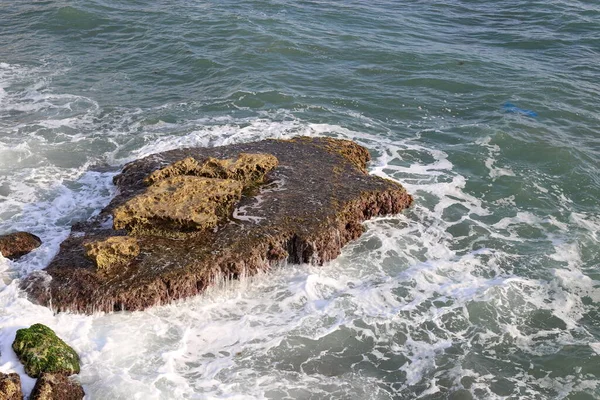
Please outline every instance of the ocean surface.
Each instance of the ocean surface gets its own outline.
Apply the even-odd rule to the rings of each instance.
[[[23,229],[42,237],[44,245],[16,263],[0,257],[0,372],[18,371],[27,394],[34,385],[10,349],[16,330],[38,322],[49,325],[82,356],[81,381],[89,399],[582,399],[600,399],[600,3],[595,0],[300,1],[282,0],[160,1],[90,0],[6,1],[0,1],[0,234]],[[157,152],[185,146],[213,146],[300,135],[349,138],[367,147],[373,156],[369,172],[401,182],[416,197],[414,207],[400,215],[368,221],[363,238],[348,245],[338,259],[324,266],[288,265],[251,278],[220,283],[204,295],[142,312],[85,315],[59,314],[30,302],[18,288],[18,279],[49,264],[72,225],[99,212],[116,192],[110,181],[124,163]],[[99,172],[89,169],[96,164],[112,166]]]

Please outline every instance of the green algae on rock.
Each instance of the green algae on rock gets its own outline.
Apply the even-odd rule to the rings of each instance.
[[[16,334],[12,347],[21,362],[24,365],[25,371],[29,376],[36,378],[45,372],[56,373],[68,375],[79,373],[80,369],[79,361],[79,357],[75,351],[56,335],[54,331],[46,326],[38,323],[33,325],[29,328],[19,329]]]
[[[22,281],[22,287],[34,302],[52,306],[55,311],[73,311],[91,313],[98,311],[139,310],[201,293],[219,277],[230,278],[253,274],[287,263],[308,263],[321,265],[337,257],[345,244],[360,237],[364,230],[362,222],[373,217],[398,213],[412,204],[412,198],[398,182],[367,174],[366,169],[370,156],[368,150],[351,141],[329,138],[299,137],[289,140],[268,140],[209,148],[186,148],[155,154],[128,164],[113,180],[119,191],[108,206],[89,221],[73,226],[71,234],[62,244],[59,253],[44,271],[35,272]],[[140,252],[128,261],[116,263],[107,275],[86,252],[84,244],[122,235],[134,236]]]
[[[21,385],[20,376],[16,373],[5,374],[0,371],[0,400],[23,400],[23,395]]]
[[[43,373],[36,382],[30,397],[29,400],[82,400],[85,396],[85,392],[79,383],[73,379],[61,374]]]

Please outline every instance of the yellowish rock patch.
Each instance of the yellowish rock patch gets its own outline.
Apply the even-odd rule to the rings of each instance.
[[[157,170],[150,174],[144,181],[145,184],[150,185],[170,177],[184,175],[198,175],[198,170],[199,172],[201,166],[195,159],[191,157],[186,158],[178,161],[171,164],[163,169]]]
[[[140,253],[140,248],[136,238],[124,236],[114,236],[103,240],[85,243],[84,246],[86,256],[94,261],[99,271],[105,274],[110,274],[114,272],[114,268],[128,263]]]
[[[159,181],[151,186],[143,193],[133,198],[113,211],[113,223],[115,229],[125,229],[132,234],[144,234],[148,230],[154,233],[161,230],[194,231],[213,228],[222,220],[226,218],[232,213],[234,204],[241,198],[243,186],[241,182],[225,179],[215,179],[192,176],[175,176]]]
[[[201,164],[191,156],[171,164],[164,168],[153,172],[144,181],[148,186],[170,177],[186,175],[210,178],[225,179],[232,179],[244,183],[244,186],[252,186],[262,182],[266,174],[278,165],[278,159],[271,154],[249,153],[240,153],[237,159],[219,159],[210,157],[205,162]]]

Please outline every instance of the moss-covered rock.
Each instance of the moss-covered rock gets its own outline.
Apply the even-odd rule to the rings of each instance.
[[[80,400],[84,398],[85,394],[84,390],[78,382],[64,375],[58,374],[43,373],[36,383],[29,400]]]
[[[0,372],[0,400],[22,400],[23,396],[20,379],[19,375],[15,373],[5,374]]]
[[[112,275],[114,268],[128,263],[140,253],[140,248],[136,238],[127,236],[114,236],[104,239],[86,243],[84,245],[87,257],[93,260],[97,267],[100,274],[107,276]]]
[[[79,373],[80,369],[79,357],[75,351],[62,340],[56,336],[53,330],[42,324],[35,324],[30,327],[18,330],[14,341],[12,347],[19,359],[23,363],[26,373],[30,376],[36,378],[45,372],[56,373],[68,375]]]

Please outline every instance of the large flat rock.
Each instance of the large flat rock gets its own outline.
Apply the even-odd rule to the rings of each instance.
[[[328,138],[299,137],[291,140],[273,140],[211,148],[187,148],[156,154],[128,164],[114,180],[119,193],[97,217],[72,227],[71,235],[62,243],[59,253],[45,270],[31,275],[21,283],[33,301],[52,306],[56,311],[72,311],[90,313],[97,311],[138,310],[198,294],[217,279],[250,275],[285,262],[322,264],[337,257],[343,246],[363,233],[362,221],[376,216],[399,213],[411,204],[412,198],[399,183],[366,174],[366,165],[370,158],[366,149],[350,141]],[[219,217],[204,225],[204,215],[210,207],[193,209],[204,200],[195,197],[190,200],[190,218],[182,216],[184,197],[172,202],[175,211],[162,210],[170,202],[163,197],[164,186],[181,177],[196,177],[201,180],[212,174],[219,180],[239,179],[245,188],[236,203],[219,208]],[[127,223],[122,223],[120,211],[133,209],[137,203],[143,204],[144,218],[127,215]],[[269,166],[265,169],[254,160],[268,154]],[[148,211],[148,199],[155,198],[160,211]],[[234,167],[234,161],[247,159],[253,167]],[[247,179],[255,179],[256,164],[263,174],[254,186]],[[138,229],[157,221],[161,223],[161,229]],[[127,235],[127,241],[113,238]],[[184,178],[186,184],[195,180]]]

